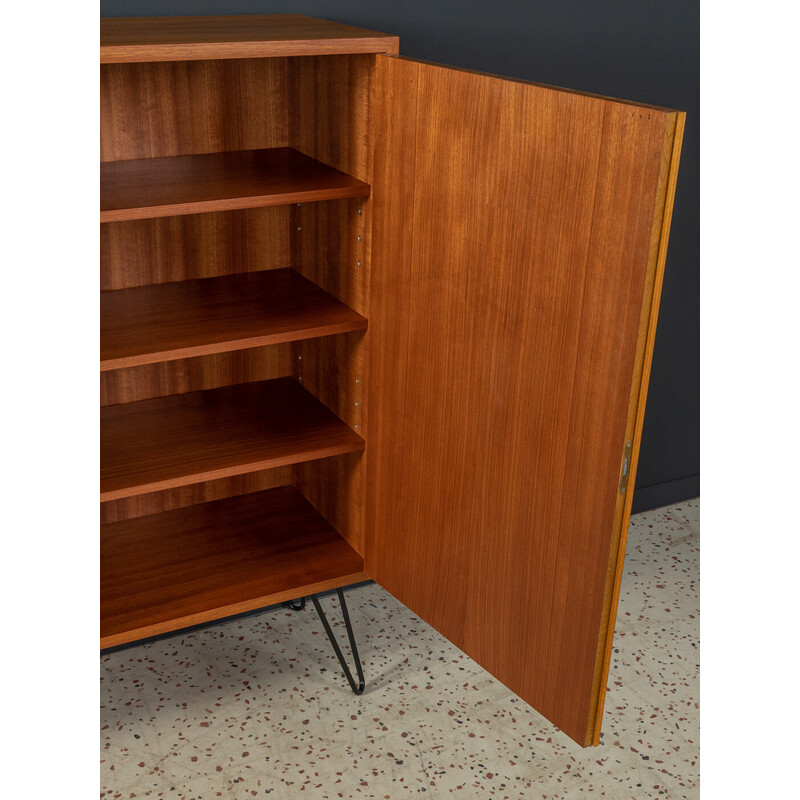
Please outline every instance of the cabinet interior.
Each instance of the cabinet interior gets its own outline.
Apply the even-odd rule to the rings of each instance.
[[[115,330],[118,345],[100,365],[104,440],[118,458],[104,457],[102,502],[103,646],[111,646],[363,578],[368,419],[369,286],[372,220],[369,188],[355,196],[305,202],[316,187],[292,187],[251,207],[244,184],[240,208],[237,191],[196,206],[191,184],[198,160],[185,169],[181,157],[285,147],[369,185],[372,180],[371,119],[374,54],[101,64],[101,160],[107,168],[103,204],[110,205],[112,171],[121,176],[121,198],[101,226],[101,314],[107,343]],[[264,554],[253,587],[237,570],[252,567],[254,555],[237,566],[234,551],[204,545],[210,518],[230,520],[227,539],[249,549],[253,516],[260,507],[273,550]],[[195,548],[204,575],[229,570],[225,587],[208,578],[198,598],[196,576],[182,589],[167,573],[177,542]],[[232,299],[224,333],[206,339],[200,323],[211,314],[205,280]],[[256,291],[280,293],[270,301],[287,309],[283,327],[264,331],[253,321]],[[174,194],[183,174],[187,200],[175,211],[141,201],[154,174]],[[261,415],[276,444],[269,452],[251,452],[243,430]],[[218,401],[226,421],[218,441],[206,441],[191,432],[216,411]],[[320,403],[301,419],[290,424],[280,416],[298,394]],[[317,421],[331,411],[341,428],[331,434]],[[273,381],[254,401],[243,385]],[[307,565],[300,574],[284,566],[289,552]],[[242,454],[219,451],[236,447],[242,433]],[[244,274],[274,272],[273,276],[246,278]],[[163,325],[152,308],[163,308]]]

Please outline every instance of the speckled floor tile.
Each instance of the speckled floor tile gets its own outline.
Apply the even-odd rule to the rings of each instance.
[[[430,797],[561,799],[589,795],[608,798],[698,798],[699,761],[699,584],[699,499],[634,516],[631,522],[601,743],[598,748],[580,748],[378,586],[357,587],[348,593],[348,602],[368,680],[367,692],[359,699],[350,692],[310,603],[304,612],[273,611],[196,632],[101,656],[101,798],[165,797],[187,799],[267,797],[271,800]],[[335,596],[322,599],[331,619],[340,619]]]

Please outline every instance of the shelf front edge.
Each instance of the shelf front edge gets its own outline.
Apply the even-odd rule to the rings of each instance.
[[[337,445],[285,456],[261,460],[247,464],[200,472],[154,482],[100,492],[100,503],[173,488],[255,472],[268,469],[311,461],[364,450],[366,443],[362,439],[360,445]]]
[[[365,317],[362,322],[344,323],[322,326],[300,332],[292,331],[207,344],[203,344],[158,352],[146,353],[117,358],[101,359],[100,364],[101,372],[137,366],[141,366],[186,358],[217,354],[255,348],[275,344],[299,341],[367,329],[368,323]]]
[[[100,223],[118,222],[213,212],[230,211],[285,205],[297,202],[318,202],[330,200],[367,197],[371,194],[368,183],[361,186],[316,190],[293,191],[283,194],[270,194],[241,197],[184,202],[166,205],[100,210]]]
[[[358,571],[319,581],[206,611],[195,613],[171,620],[100,637],[100,646],[101,650],[172,632],[176,632],[188,627],[222,620],[228,617],[296,599],[302,597],[369,580],[363,571]]]

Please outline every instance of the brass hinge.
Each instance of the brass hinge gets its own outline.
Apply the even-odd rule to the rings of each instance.
[[[622,469],[619,487],[619,493],[624,494],[627,488],[630,469],[630,459],[632,447],[632,441],[628,440],[625,444],[623,455]]]

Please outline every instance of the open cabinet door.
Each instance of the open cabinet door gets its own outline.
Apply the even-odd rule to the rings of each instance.
[[[370,380],[367,574],[580,744],[598,741],[622,564],[683,123],[681,113],[386,56],[377,56],[373,260],[370,309]]]

